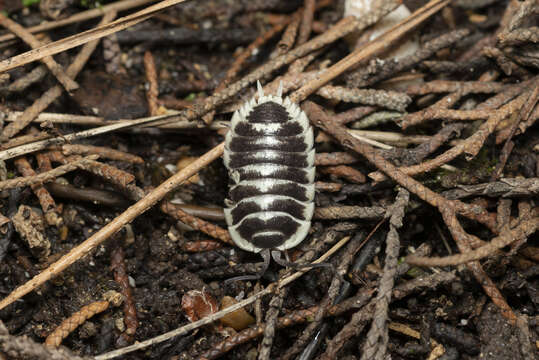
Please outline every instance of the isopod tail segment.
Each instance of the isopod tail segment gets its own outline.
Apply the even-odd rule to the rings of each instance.
[[[225,140],[223,159],[228,170],[231,183],[229,194],[224,211],[229,232],[234,243],[243,250],[261,254],[264,260],[262,273],[233,279],[258,279],[268,268],[271,258],[277,263],[294,268],[312,266],[308,264],[297,266],[281,259],[280,252],[295,247],[305,239],[309,231],[314,210],[314,180],[315,170],[314,163],[315,155],[313,130],[305,113],[287,97],[282,99],[283,86],[281,82],[276,95],[265,95],[260,82],[257,82],[257,95],[245,103],[233,114]]]

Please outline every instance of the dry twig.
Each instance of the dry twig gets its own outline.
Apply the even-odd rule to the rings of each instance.
[[[34,182],[32,185],[30,185],[35,194],[38,198],[44,214],[48,224],[54,226],[59,226],[63,221],[59,215],[56,208],[56,204],[54,200],[50,194],[45,188],[42,184],[38,184]],[[36,174],[30,164],[24,156],[15,160],[15,164],[19,172],[25,177],[33,177],[35,180]],[[82,162],[78,164],[81,166]]]
[[[390,215],[390,229],[387,236],[386,245],[386,255],[383,274],[381,278],[376,299],[376,305],[373,317],[373,321],[363,348],[361,360],[373,359],[377,359],[381,360],[385,358],[387,350],[387,346],[389,338],[387,325],[388,317],[388,311],[394,284],[395,278],[397,274],[398,256],[400,248],[400,239],[397,231],[403,224],[403,220],[405,213],[405,208],[409,200],[409,195],[408,191],[401,189],[398,194],[395,203],[388,209],[386,217]]]
[[[137,313],[132,289],[129,283],[129,278],[125,261],[125,253],[121,244],[118,244],[111,252],[111,268],[114,274],[114,278],[116,282],[120,287],[121,293],[124,299],[123,304],[125,330],[121,335],[118,342],[118,345],[123,346],[133,342],[133,341],[138,324]]]
[[[40,184],[52,181],[58,177],[64,174],[80,168],[82,167],[81,164],[89,161],[93,161],[98,159],[98,155],[91,155],[84,158],[70,162],[65,165],[60,166],[49,171],[34,175],[35,176],[22,177],[6,180],[0,182],[0,190],[4,190],[13,188],[29,186],[35,184]]]
[[[83,307],[68,318],[66,319],[46,338],[45,343],[48,347],[52,347],[54,348],[59,346],[64,338],[65,338],[79,326],[83,324],[87,320],[95,315],[108,309],[110,305],[115,306],[119,306],[123,300],[122,295],[114,291],[109,291],[102,296],[106,299],[105,300],[97,301]]]
[[[144,55],[144,64],[145,72],[148,83],[148,87],[146,91],[146,95],[148,106],[150,116],[154,116],[158,115],[158,87],[157,72],[155,62],[152,54],[150,51],[146,51]]]
[[[60,65],[50,56],[46,56],[41,61],[48,67],[51,72],[68,92],[75,90],[80,86],[68,75],[64,71]],[[20,25],[2,14],[0,14],[0,24],[21,38],[25,42],[33,48],[40,47],[42,44],[33,35]]]

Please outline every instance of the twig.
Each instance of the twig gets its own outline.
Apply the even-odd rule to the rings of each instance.
[[[418,124],[425,120],[440,118],[444,118],[454,120],[465,120],[469,118],[472,120],[486,118],[492,115],[492,110],[497,109],[511,100],[523,92],[531,83],[527,81],[516,85],[507,86],[500,92],[477,106],[476,109],[470,111],[462,110],[448,110],[449,107],[454,105],[464,96],[468,94],[465,90],[470,90],[470,87],[465,87],[460,90],[446,96],[430,107],[424,110],[411,114],[405,115],[401,120],[401,126],[405,129],[410,126]]]
[[[334,165],[351,164],[356,162],[360,159],[358,157],[352,154],[345,152],[335,152],[331,153],[317,153],[315,157],[315,166],[327,166]]]
[[[536,106],[539,99],[539,91],[536,87],[520,111],[521,115],[521,121],[515,120],[512,125],[518,126],[519,134],[524,134],[528,128],[534,124],[539,118],[539,107]],[[496,137],[496,143],[498,144],[505,140],[510,139],[514,135],[513,130],[513,126],[502,128],[504,124],[500,123],[496,129],[501,131],[499,131]]]
[[[336,121],[341,124],[345,124],[350,122],[364,118],[373,113],[377,110],[377,107],[371,106],[363,106],[359,107],[356,107],[350,110],[339,113],[335,115]],[[364,124],[364,127],[368,127],[376,124]]]
[[[328,207],[316,207],[314,217],[316,219],[340,219],[338,220],[346,219],[350,219],[355,218],[369,220],[377,220],[382,218],[385,209],[381,207],[377,206],[370,207],[350,206],[332,206]]]
[[[372,140],[379,141],[386,143],[391,143],[397,146],[401,146],[405,147],[411,144],[420,144],[431,140],[431,136],[413,135],[404,135],[399,132],[380,131],[368,130],[358,130],[352,129],[348,130],[350,134],[356,137],[359,136],[367,138]]]
[[[385,66],[381,68],[379,72],[373,75],[362,69],[350,75],[347,81],[347,86],[357,88],[372,85],[388,78],[395,74],[409,69],[421,61],[430,57],[441,49],[448,47],[469,35],[469,30],[465,29],[450,32],[430,41],[426,43],[413,55],[400,60],[392,66],[386,66],[391,62],[385,62]]]
[[[440,119],[458,121],[471,121],[487,119],[492,113],[492,111],[484,110],[457,110],[440,108],[434,105],[426,109],[413,113],[407,114],[400,119],[400,124],[403,129],[406,129],[411,126],[417,125],[426,121]],[[463,95],[459,94],[460,98]]]
[[[28,73],[13,82],[7,87],[6,92],[11,93],[15,93],[22,92],[26,89],[33,84],[42,80],[48,73],[47,68],[43,65],[38,65]]]
[[[117,122],[111,125],[102,126],[92,129],[64,135],[34,142],[27,144],[7,148],[6,143],[5,145],[6,149],[0,151],[0,160],[4,160],[41,150],[51,146],[65,144],[63,143],[98,135],[121,129],[125,129],[139,125],[148,124],[158,122],[163,120],[163,118],[176,118],[178,115],[166,115],[164,116],[159,116],[143,118],[135,120]]]
[[[269,308],[266,313],[264,331],[263,338],[260,347],[259,355],[258,356],[258,360],[270,360],[270,354],[274,339],[279,312],[280,312],[283,304],[284,298],[288,292],[286,288],[278,289],[270,301],[268,306]]]
[[[342,184],[338,183],[332,183],[316,181],[315,184],[315,188],[317,191],[326,192],[337,192],[341,190],[343,186]]]
[[[3,129],[3,132],[0,136],[0,142],[5,142],[24,128],[62,94],[62,88],[60,85],[56,85],[47,91],[29,107],[25,110],[21,116],[17,118],[16,122],[10,124]],[[96,41],[92,41],[84,46],[74,59],[71,65],[67,68],[66,73],[73,80],[82,69],[97,46],[98,42]],[[110,22],[116,15],[116,13],[106,13],[100,23],[104,25]]]
[[[496,181],[501,175],[508,159],[514,146],[514,142],[511,139],[517,131],[521,122],[526,123],[539,98],[539,87],[536,87],[530,94],[530,95],[520,110],[520,111],[513,113],[514,120],[512,125],[509,128],[506,137],[506,141],[500,153],[500,160],[490,178],[490,181]],[[496,140],[499,141],[499,135]]]
[[[347,179],[349,182],[361,184],[366,182],[366,178],[364,174],[357,170],[352,167],[344,165],[340,165],[336,166],[330,166],[319,169],[323,173],[331,175],[335,177]]]
[[[41,153],[38,153],[35,155],[38,167],[38,171],[41,173],[53,170],[51,161],[50,160],[45,154]]]
[[[214,250],[219,249],[223,247],[223,244],[220,242],[212,240],[199,240],[197,241],[190,242],[184,243],[181,247],[181,249],[186,252],[205,252]]]
[[[54,226],[59,226],[63,221],[61,217],[60,217],[56,208],[56,204],[54,200],[50,194],[45,188],[42,184],[38,184],[34,182],[31,186],[32,190],[38,198],[44,214],[48,224]],[[36,173],[35,172],[28,161],[24,156],[15,160],[15,165],[20,173],[25,177],[35,177]]]
[[[121,161],[137,164],[142,164],[145,162],[141,157],[134,155],[118,150],[106,147],[94,146],[90,145],[78,144],[66,144],[61,147],[62,153],[67,156],[75,154],[80,155],[96,155],[102,158]]]
[[[197,205],[191,204],[182,204],[170,203],[170,207],[171,206],[177,209],[180,209],[188,214],[207,220],[216,221],[225,221],[224,215],[222,207],[204,206]]]
[[[89,188],[80,188],[67,184],[63,184],[52,182],[45,185],[45,187],[53,196],[78,201],[85,201],[97,205],[126,208],[130,205],[130,202],[116,192]]]
[[[435,288],[440,285],[450,283],[457,278],[454,271],[448,272],[442,271],[440,272],[423,276],[419,276],[413,279],[403,283],[396,286],[392,294],[392,298],[395,300],[399,300],[404,298],[413,292],[423,292],[423,291]]]
[[[129,189],[130,185],[135,184],[135,179],[134,175],[110,165],[96,161],[91,161],[91,160],[80,164],[81,168],[94,174],[108,181],[117,186],[121,189]]]
[[[149,50],[144,53],[144,65],[146,77],[148,83],[148,87],[146,91],[146,96],[148,104],[149,112],[150,116],[154,116],[158,115],[158,91],[157,73],[154,59],[152,54]]]
[[[316,5],[316,0],[304,0],[304,7],[302,16],[301,25],[299,31],[297,42],[298,46],[304,43],[308,40],[312,29],[312,24],[314,16]]]
[[[33,48],[39,47],[43,44],[38,40],[22,26],[0,13],[0,24],[12,32]],[[65,73],[60,65],[50,56],[46,56],[41,61],[48,67],[51,72],[68,92],[75,90],[80,86]]]
[[[539,43],[539,27],[534,26],[527,28],[517,29],[511,32],[507,33],[502,33],[498,35],[498,41],[501,46],[516,46],[521,45],[524,43]]]
[[[228,244],[233,244],[233,242],[228,231],[218,226],[197,218],[191,215],[184,211],[180,208],[168,202],[163,202],[160,207],[163,212],[177,219],[183,223],[192,227],[207,234]]]
[[[56,124],[65,124],[86,125],[97,126],[102,125],[106,125],[108,121],[101,117],[72,114],[65,114],[42,112],[32,122],[36,123],[40,123],[45,122]],[[15,121],[23,112],[17,111],[8,111],[6,115],[5,121],[11,122]]]
[[[125,330],[121,335],[117,343],[118,345],[123,346],[133,342],[133,341],[138,325],[137,313],[132,289],[129,282],[129,278],[125,261],[125,254],[122,245],[119,241],[111,252],[110,259],[115,282],[119,285],[121,294],[122,294],[124,299],[123,306]]]
[[[473,196],[483,196],[509,198],[512,197],[522,197],[535,196],[539,194],[539,178],[529,178],[525,179],[517,178],[503,178],[498,181],[483,184],[469,185],[461,185],[456,189],[448,190],[442,193],[443,196],[449,199],[458,199]]]
[[[485,93],[497,93],[506,89],[506,85],[496,82],[474,81],[465,82],[461,81],[434,80],[420,84],[413,84],[406,88],[406,93],[409,95],[426,95],[434,93],[461,92],[464,94]]]
[[[422,62],[419,67],[421,70],[430,72],[436,74],[444,73],[447,74],[468,74],[471,72],[476,73],[474,72],[485,70],[488,65],[488,60],[484,57],[479,57],[473,58],[467,62],[455,61],[431,60],[426,60]]]
[[[338,86],[334,86],[326,85],[317,90],[317,94],[325,98],[368,105],[373,105],[385,108],[402,112],[406,110],[407,105],[411,103],[412,99],[406,94],[393,91],[378,90],[370,89],[362,89],[346,88]]]
[[[123,300],[122,295],[114,291],[109,291],[102,296],[106,299],[105,300],[97,301],[85,306],[65,320],[46,338],[45,343],[46,346],[55,348],[59,346],[64,338],[65,338],[79,326],[83,324],[88,319],[99,313],[100,313],[108,309],[110,305],[115,306],[119,306]]]
[[[395,278],[397,274],[398,256],[400,248],[400,239],[397,231],[403,224],[403,220],[405,212],[405,207],[409,201],[409,195],[408,191],[401,189],[398,194],[394,204],[387,211],[386,216],[390,216],[390,229],[387,236],[386,244],[386,255],[383,274],[381,278],[376,299],[376,305],[373,317],[373,321],[363,348],[361,359],[364,360],[377,359],[381,360],[385,358],[387,350],[388,338],[388,330],[387,326],[389,303],[390,305]]]
[[[529,77],[530,73],[524,68],[519,65],[498,48],[490,47],[485,47],[482,51],[482,55],[483,55],[489,58],[493,58],[496,62],[502,71],[508,76],[516,76],[524,79]]]
[[[6,180],[0,182],[0,191],[3,190],[21,187],[29,186],[35,184],[40,184],[52,181],[58,177],[64,174],[80,168],[81,168],[80,164],[98,159],[98,155],[92,155],[69,163],[65,165],[60,166],[49,171],[45,172],[29,177],[22,177]]]
[[[461,123],[455,123],[443,126],[442,129],[428,140],[424,142],[412,149],[402,148],[396,148],[385,151],[385,155],[386,159],[398,159],[404,165],[408,165],[420,163],[425,157],[434,152],[442,145],[453,136],[460,133],[460,131],[466,127],[466,125]]]
[[[277,55],[281,55],[289,51],[293,47],[296,37],[299,26],[301,22],[301,16],[299,12],[296,14],[298,15],[294,14],[284,32],[281,39],[277,45],[277,49],[275,50]]]

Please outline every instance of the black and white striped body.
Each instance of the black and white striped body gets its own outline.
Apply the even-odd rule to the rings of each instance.
[[[223,158],[232,182],[225,212],[225,216],[230,234],[235,244],[244,250],[257,253],[267,249],[285,250],[297,246],[307,235],[314,209],[314,181],[315,171],[314,164],[313,131],[304,112],[287,98],[283,100],[280,96],[264,95],[260,89],[258,101],[254,97],[234,113],[226,138]]]

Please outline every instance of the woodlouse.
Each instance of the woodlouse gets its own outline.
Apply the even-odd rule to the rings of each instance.
[[[288,98],[282,99],[281,88],[276,95],[265,95],[258,82],[258,100],[254,97],[234,113],[225,141],[224,164],[228,169],[231,182],[229,197],[226,201],[225,217],[231,237],[236,245],[244,250],[262,254],[267,267],[271,253],[277,262],[283,262],[280,258],[280,252],[294,247],[301,243],[308,233],[314,209],[314,182],[315,170],[314,163],[313,130],[305,113]]]

